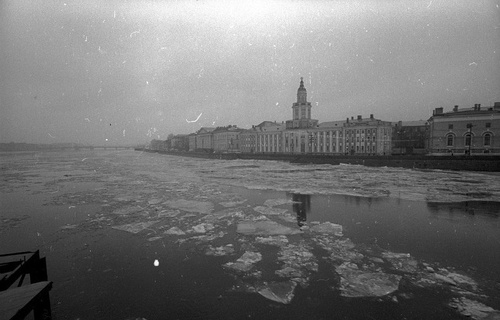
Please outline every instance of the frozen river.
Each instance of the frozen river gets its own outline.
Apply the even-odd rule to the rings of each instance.
[[[87,151],[0,153],[1,176],[0,253],[40,249],[48,261],[49,280],[54,282],[51,300],[54,319],[407,319],[500,319],[500,243],[500,176],[494,174],[354,166],[303,165],[272,161],[220,160],[186,158],[127,150],[123,151]]]

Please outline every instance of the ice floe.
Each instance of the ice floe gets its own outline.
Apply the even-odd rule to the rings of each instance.
[[[173,227],[171,228],[166,231],[165,232],[166,235],[185,235],[186,233],[179,228],[177,227]]]
[[[288,227],[271,220],[265,220],[263,221],[243,221],[238,223],[237,228],[237,232],[242,234],[249,235],[288,235],[300,233],[302,231]]]
[[[277,208],[270,207],[264,206],[257,206],[253,208],[255,211],[260,213],[264,215],[279,215],[283,214],[287,212],[287,209]]]
[[[260,285],[257,286],[256,290],[259,294],[268,299],[277,302],[284,304],[289,304],[292,300],[294,296],[294,291],[297,284],[293,281],[280,281],[282,282],[275,281],[270,282],[264,282]]]
[[[387,295],[397,290],[401,279],[401,276],[383,273],[366,273],[361,271],[351,270],[344,270],[341,274],[340,290],[342,296],[354,298],[365,297],[378,297]]]
[[[457,309],[458,312],[463,315],[471,318],[475,320],[483,319],[486,320],[500,320],[500,312],[496,310],[477,301],[472,300],[464,297],[458,298],[453,298],[449,305],[451,307]]]
[[[163,203],[168,206],[175,209],[179,209],[185,211],[198,213],[202,213],[206,214],[211,212],[214,207],[213,203],[205,201],[199,201],[191,200],[180,199],[176,200],[170,200]]]
[[[328,233],[333,234],[337,236],[343,236],[342,231],[343,229],[341,225],[332,223],[330,222],[323,222],[325,223],[315,225],[311,227],[310,226],[310,231],[322,233]]]
[[[246,251],[241,257],[236,260],[236,262],[228,262],[222,266],[226,268],[242,272],[246,272],[250,270],[254,265],[256,263],[262,260],[262,255],[258,252],[256,252]]]
[[[153,225],[159,221],[160,220],[152,220],[154,221],[138,222],[115,226],[111,227],[114,229],[125,231],[136,234],[144,230],[149,228]]]

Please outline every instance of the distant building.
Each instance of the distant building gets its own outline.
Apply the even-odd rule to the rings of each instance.
[[[244,153],[252,153],[256,152],[257,148],[257,132],[255,128],[255,126],[254,126],[250,129],[243,129],[240,133],[239,138],[240,136],[240,151]]]
[[[215,128],[202,128],[188,137],[189,150],[213,152],[278,153],[288,153],[301,154],[305,153],[334,154],[390,155],[392,147],[392,126],[391,122],[376,119],[371,114],[369,118],[363,118],[360,114],[357,119],[351,118],[344,121],[333,121],[320,123],[311,117],[312,104],[307,101],[307,92],[302,77],[297,92],[297,101],[292,104],[292,119],[285,122],[265,121],[248,129],[242,129],[231,126]]]
[[[195,150],[198,151],[213,152],[214,148],[213,143],[213,137],[212,133],[215,129],[216,128],[206,127],[201,127],[196,133],[196,145]]]
[[[196,149],[196,137],[197,139],[196,133],[192,133],[188,135],[188,142],[189,148],[188,148],[190,152],[195,151]]]
[[[285,129],[285,123],[280,123],[268,121],[265,121],[253,127],[257,134],[257,138],[256,147],[257,152],[273,152],[271,153],[283,152],[283,132]]]
[[[351,120],[347,119],[344,130],[345,146],[346,153],[353,154],[391,155],[392,144],[392,123],[390,122],[377,119],[376,120],[372,113],[369,118],[364,118],[360,115],[357,116],[357,119],[351,118]]]
[[[428,152],[429,129],[429,125],[427,121],[423,120],[417,121],[400,121],[393,124],[392,131],[392,154],[396,155],[405,154],[424,154]]]
[[[219,127],[212,131],[213,146],[214,152],[240,152],[240,139],[239,135],[244,129],[238,128],[234,125],[230,125],[225,127]]]
[[[179,151],[188,151],[189,149],[189,136],[185,134],[178,134],[169,139],[168,138],[169,146],[170,150]]]
[[[156,151],[164,151],[168,150],[169,146],[168,141],[166,140],[159,140],[153,139],[148,147],[148,149]]]
[[[430,137],[429,142],[429,146],[430,154],[437,155],[448,155],[452,154],[463,155],[477,155],[500,154],[500,102],[495,102],[493,106],[484,108],[479,104],[475,104],[473,108],[464,108],[460,109],[456,105],[451,112],[443,112],[443,107],[435,109],[432,116],[429,120]]]

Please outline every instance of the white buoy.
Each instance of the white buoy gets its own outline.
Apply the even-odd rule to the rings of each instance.
[[[159,265],[159,260],[157,259],[155,259],[154,264],[155,267],[158,267]]]

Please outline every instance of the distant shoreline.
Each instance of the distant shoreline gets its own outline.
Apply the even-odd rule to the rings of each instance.
[[[114,149],[118,148],[123,149],[131,149],[135,146],[117,145],[101,146],[87,145],[76,143],[66,143],[44,144],[22,143],[15,143],[0,143],[0,152],[8,152],[31,151],[49,151],[68,150],[72,149],[76,150],[83,149],[106,149],[104,148]]]
[[[405,155],[372,156],[350,155],[332,155],[310,154],[284,154],[278,153],[274,154],[264,153],[211,153],[189,152],[176,152],[158,151],[136,148],[135,151],[141,151],[179,156],[200,158],[228,160],[245,159],[284,161],[294,163],[303,163],[326,164],[339,165],[343,164],[354,165],[361,165],[373,167],[399,167],[423,170],[428,169],[433,169],[459,171],[469,171],[500,172],[500,156],[487,156],[483,155],[473,156],[439,156]]]

